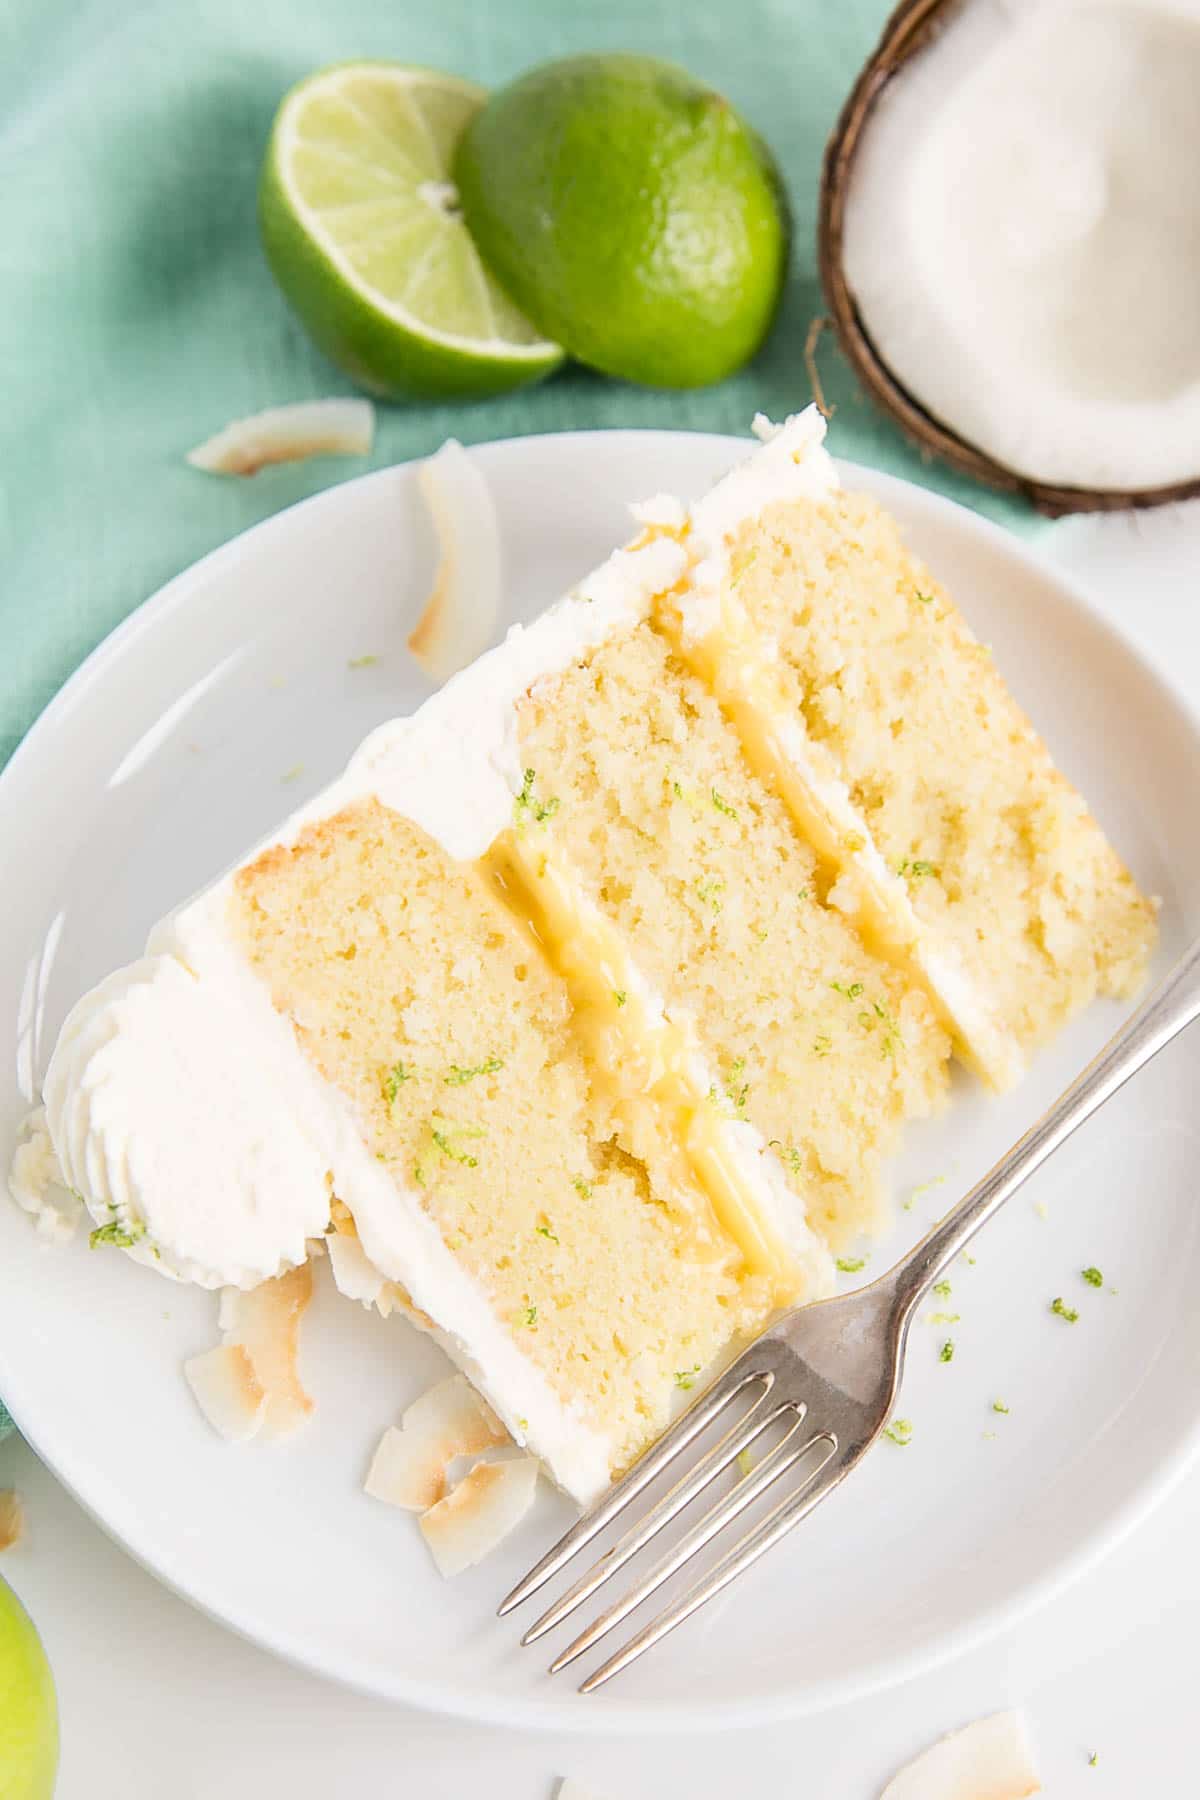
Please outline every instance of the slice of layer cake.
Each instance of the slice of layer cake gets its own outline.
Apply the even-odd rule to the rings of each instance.
[[[345,775],[223,879],[156,930],[147,957],[84,998],[65,1026],[44,1084],[49,1127],[61,1168],[110,1240],[167,1275],[246,1288],[304,1260],[311,1239],[335,1233],[334,1273],[360,1298],[375,1278],[447,1347],[511,1430],[577,1498],[588,1499],[662,1428],[677,1397],[782,1307],[829,1291],[833,1250],[882,1222],[886,1164],[904,1121],[942,1103],[952,1041],[995,1081],[1011,1078],[1024,1052],[1095,991],[1129,992],[1151,940],[1151,913],[949,605],[873,509],[841,497],[812,412],[790,422],[692,511],[661,499],[642,511],[643,535],[532,626],[462,672],[417,713],[369,738]]]

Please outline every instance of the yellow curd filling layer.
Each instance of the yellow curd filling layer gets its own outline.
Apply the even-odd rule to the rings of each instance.
[[[656,1159],[669,1159],[674,1192],[709,1204],[720,1228],[739,1248],[748,1273],[766,1278],[772,1302],[781,1305],[794,1301],[803,1290],[803,1279],[791,1253],[732,1154],[719,1100],[699,1074],[696,1051],[684,1029],[647,1005],[622,937],[616,928],[581,898],[569,871],[558,862],[542,836],[518,827],[501,834],[482,864],[513,914],[526,926],[567,988],[578,1028],[589,1042],[596,1069],[610,1089],[615,1109],[633,1117],[635,1141],[654,1146]]]

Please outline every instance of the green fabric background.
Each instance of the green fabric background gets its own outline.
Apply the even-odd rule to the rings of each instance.
[[[272,471],[248,482],[207,477],[185,466],[183,452],[233,417],[295,399],[348,391],[348,385],[307,342],[274,288],[257,244],[255,178],[274,109],[288,84],[317,65],[362,54],[440,66],[495,84],[537,61],[579,48],[640,48],[677,59],[727,92],[772,144],[785,171],[796,218],[793,263],[783,311],[769,344],[748,370],[714,390],[686,394],[640,391],[571,369],[542,388],[474,406],[381,408],[373,465],[428,453],[452,432],[466,442],[563,428],[644,426],[744,432],[756,408],[778,415],[809,400],[802,350],[809,319],[822,308],[814,270],[813,228],[820,150],[843,97],[876,38],[889,4],[884,0],[424,0],[3,0],[0,4],[0,379],[0,764],[75,664],[124,616],[178,570],[260,518],[368,465],[328,460]],[[982,510],[1017,524],[1033,522],[1027,511],[921,462],[858,396],[829,346],[821,364],[838,410],[831,439],[835,451],[927,480]]]

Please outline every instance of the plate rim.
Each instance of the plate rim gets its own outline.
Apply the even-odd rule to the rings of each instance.
[[[371,1667],[326,1658],[311,1640],[307,1645],[215,1603],[173,1566],[144,1553],[107,1519],[88,1491],[83,1472],[69,1473],[70,1456],[45,1452],[37,1426],[27,1421],[0,1337],[0,1363],[5,1364],[4,1397],[21,1434],[82,1510],[140,1567],[206,1617],[293,1666],[376,1698],[491,1725],[582,1735],[616,1730],[639,1737],[768,1725],[827,1711],[921,1676],[1010,1630],[1097,1566],[1162,1505],[1200,1458],[1200,1407],[1171,1450],[1104,1520],[1085,1532],[1073,1549],[1006,1599],[984,1609],[932,1644],[865,1663],[854,1678],[837,1677],[757,1699],[646,1702],[606,1693],[602,1702],[468,1693],[413,1676],[383,1681]],[[20,782],[47,735],[67,725],[76,696],[105,674],[108,664],[140,634],[186,603],[189,587],[243,556],[248,543],[286,532],[292,514],[327,506],[342,489],[384,483],[425,459],[412,458],[339,481],[260,520],[178,571],[107,632],[58,688],[29,727],[0,773],[0,801]],[[1032,571],[1053,585],[1066,609],[1108,638],[1171,705],[1200,746],[1200,711],[1134,639],[1123,623],[1095,606],[1084,586],[1029,544],[969,507],[900,476],[846,458],[833,459],[848,487],[861,486],[886,504],[939,515],[982,543],[1017,573]],[[642,427],[521,434],[468,445],[469,452],[501,456],[540,446],[626,439],[701,442],[730,459],[753,448],[752,440],[734,434]]]

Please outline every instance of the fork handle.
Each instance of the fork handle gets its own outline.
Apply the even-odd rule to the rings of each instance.
[[[893,1274],[902,1313],[918,1304],[927,1290],[983,1226],[1068,1137],[1144,1065],[1200,1015],[1200,943],[1198,939],[1162,983],[1060,1097],[958,1205],[901,1262]]]

